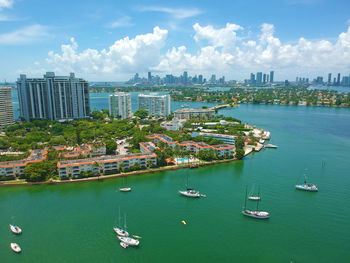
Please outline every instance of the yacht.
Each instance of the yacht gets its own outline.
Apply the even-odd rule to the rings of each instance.
[[[125,187],[118,189],[122,192],[129,192],[133,189],[130,187]]]
[[[202,195],[198,192],[200,191],[193,190],[195,189],[188,188],[187,189],[182,191],[183,190],[179,190],[179,192],[180,194],[185,196],[188,197],[197,198],[201,196]]]
[[[113,229],[118,236],[125,236],[125,237],[129,236],[129,233],[125,230],[121,228],[115,227]]]
[[[314,184],[307,183],[306,179],[306,175],[304,173],[304,184],[296,185],[295,186],[296,189],[301,190],[313,192],[317,192],[318,191],[318,187]]]
[[[249,196],[248,199],[253,201],[257,201],[262,199],[258,196]]]
[[[122,242],[130,246],[138,246],[139,244],[139,240],[129,237],[118,236],[118,239]]]
[[[21,234],[22,232],[21,228],[14,224],[10,224],[10,228],[13,233],[16,234]]]
[[[21,251],[21,249],[19,245],[15,243],[10,243],[10,246],[13,251],[17,253],[20,253]]]

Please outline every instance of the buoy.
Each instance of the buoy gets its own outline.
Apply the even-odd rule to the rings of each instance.
[[[180,221],[184,224],[182,225],[187,225],[187,224],[184,220]]]

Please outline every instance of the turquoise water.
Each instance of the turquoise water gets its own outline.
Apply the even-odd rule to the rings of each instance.
[[[191,159],[185,158],[176,158],[176,161],[179,162],[187,162]]]
[[[126,182],[134,189],[129,193],[122,193],[117,190],[124,184],[120,178],[102,181],[59,185],[7,187],[0,187],[0,262],[186,262],[320,262],[348,262],[350,255],[350,231],[348,216],[350,212],[350,153],[350,109],[276,106],[278,105],[242,105],[236,108],[221,110],[220,114],[236,117],[244,121],[269,130],[272,134],[271,143],[278,145],[278,149],[266,149],[248,156],[246,160],[192,169],[184,169],[131,177]],[[260,186],[262,199],[260,208],[271,213],[270,220],[262,221],[244,217],[241,213],[246,185],[249,189]],[[118,222],[118,206],[126,214],[129,232],[143,237],[139,248],[124,249],[120,247],[112,228]],[[195,200],[180,196],[177,191],[186,184],[186,174],[190,175],[188,184],[208,197]],[[318,184],[319,192],[313,193],[295,190],[294,185],[301,180],[306,168],[310,182]],[[8,223],[15,223],[23,228],[22,236],[14,236],[9,229]],[[24,252],[18,256],[9,249],[9,242],[17,242]],[[248,208],[254,208],[255,202],[248,201]],[[188,222],[185,227],[181,220]]]

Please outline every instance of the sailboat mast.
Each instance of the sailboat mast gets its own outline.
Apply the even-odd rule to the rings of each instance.
[[[121,221],[120,210],[120,205],[119,207],[119,211],[118,220],[119,220],[118,224],[119,222],[118,227],[122,226],[121,225]]]
[[[124,228],[126,231],[126,214],[124,214]]]
[[[256,211],[260,211],[258,210],[260,199],[260,188],[259,186],[258,195],[257,206]]]
[[[244,206],[244,210],[246,210],[247,194],[247,187],[246,185],[245,199]]]

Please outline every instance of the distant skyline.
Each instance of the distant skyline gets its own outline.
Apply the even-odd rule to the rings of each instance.
[[[190,75],[201,74],[208,77],[212,74],[229,79],[241,80],[249,78],[251,72],[267,72],[273,69],[276,73],[275,80],[294,79],[298,76],[313,78],[319,76],[327,77],[328,73],[346,75],[350,73],[350,3],[345,0],[326,1],[318,0],[218,1],[214,3],[208,0],[198,1],[152,1],[142,2],[131,0],[123,3],[110,0],[90,1],[74,1],[0,0],[0,81],[15,81],[22,72],[29,77],[41,77],[48,71],[53,71],[58,75],[66,75],[72,72],[89,81],[126,81],[136,73],[147,77],[147,72],[151,71],[152,75],[181,74],[185,71]]]

